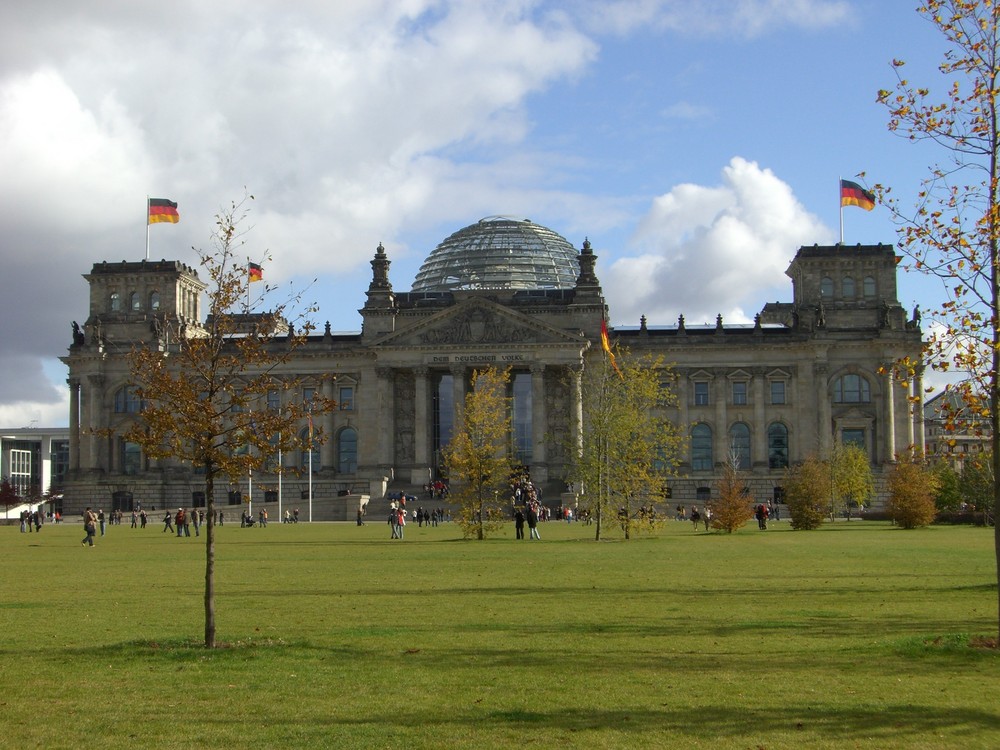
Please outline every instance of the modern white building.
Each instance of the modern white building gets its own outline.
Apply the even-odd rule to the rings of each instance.
[[[52,494],[61,494],[69,467],[70,432],[68,428],[32,428],[0,429],[0,477],[7,479],[19,495],[27,499]]]

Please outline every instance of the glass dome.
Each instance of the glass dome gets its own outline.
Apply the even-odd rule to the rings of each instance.
[[[459,290],[554,290],[574,288],[580,271],[578,252],[565,238],[547,228],[527,220],[496,216],[485,218],[452,234],[437,246],[425,260],[416,277],[412,288],[412,292],[443,292]]]

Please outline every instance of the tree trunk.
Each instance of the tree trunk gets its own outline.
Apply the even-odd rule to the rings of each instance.
[[[205,617],[205,626],[204,635],[206,648],[214,648],[216,644],[215,638],[216,632],[214,596],[214,544],[215,514],[214,491],[214,467],[211,462],[206,462],[205,467],[206,471],[205,492],[208,521],[206,529],[206,558],[204,599]]]

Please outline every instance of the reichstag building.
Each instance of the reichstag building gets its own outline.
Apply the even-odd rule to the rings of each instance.
[[[301,506],[307,483],[324,518],[353,517],[349,498],[368,495],[375,502],[396,491],[415,492],[440,475],[441,451],[459,420],[471,371],[486,364],[512,368],[513,451],[542,490],[543,502],[557,506],[565,487],[568,440],[581,423],[581,373],[601,357],[600,322],[610,317],[596,268],[597,255],[586,240],[579,249],[552,230],[526,220],[492,216],[455,232],[428,254],[409,291],[397,291],[390,277],[390,260],[381,244],[375,251],[359,333],[333,334],[329,324],[295,352],[294,371],[339,404],[322,425],[329,440],[311,454],[284,455],[253,476],[253,501]],[[766,304],[751,324],[688,325],[683,321],[641,321],[609,330],[612,341],[636,354],[661,355],[673,368],[679,404],[670,416],[688,429],[690,440],[678,478],[671,480],[671,503],[690,504],[710,499],[726,456],[737,455],[755,502],[780,497],[784,468],[812,454],[828,455],[837,442],[856,442],[868,451],[879,487],[884,468],[910,446],[923,451],[922,385],[918,376],[905,389],[879,370],[905,355],[919,360],[922,331],[897,300],[897,257],[891,245],[802,246],[789,263],[791,301]],[[72,513],[105,497],[109,506],[178,507],[198,502],[201,482],[188,465],[145,457],[139,446],[120,437],[141,408],[130,382],[125,354],[137,343],[170,349],[169,333],[202,325],[201,304],[206,285],[195,269],[174,261],[97,263],[84,277],[90,286],[90,310],[65,357],[71,396],[69,459],[63,511]],[[231,478],[230,499],[236,504],[251,489],[246,478]]]

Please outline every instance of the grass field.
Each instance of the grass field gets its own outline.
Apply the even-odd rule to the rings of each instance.
[[[154,525],[143,531],[114,526],[92,549],[80,547],[81,525],[45,526],[40,534],[20,534],[17,527],[0,527],[4,582],[0,595],[0,748],[526,748],[1000,748],[1000,659],[996,651],[967,648],[968,635],[996,633],[996,596],[992,530],[957,526],[904,531],[876,522],[839,523],[813,532],[791,532],[783,522],[764,533],[749,527],[732,536],[696,533],[688,523],[672,522],[657,537],[594,543],[592,526],[542,524],[542,541],[513,541],[513,527],[488,542],[462,541],[456,527],[407,528],[405,542],[391,542],[387,525],[307,524],[217,530],[217,635],[226,648],[203,650],[204,547],[200,539],[177,539]]]

